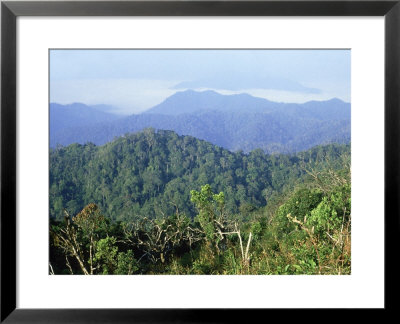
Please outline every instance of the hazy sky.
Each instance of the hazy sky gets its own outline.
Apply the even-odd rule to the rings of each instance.
[[[89,105],[106,104],[116,106],[121,113],[138,113],[156,105],[175,92],[190,89],[198,90],[211,89],[224,94],[239,93],[244,92],[278,102],[305,102],[311,100],[324,100],[336,97],[350,103],[350,50],[50,50],[50,101],[63,104],[81,102]]]

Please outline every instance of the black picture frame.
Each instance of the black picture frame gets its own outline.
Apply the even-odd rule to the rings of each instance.
[[[399,281],[394,262],[398,259],[398,243],[400,225],[399,212],[400,208],[399,181],[400,143],[399,139],[400,111],[400,0],[362,1],[351,0],[347,1],[293,1],[262,0],[257,1],[166,1],[2,1],[1,6],[1,266],[1,322],[9,323],[166,323],[235,322],[244,315],[257,321],[258,316],[263,317],[266,310],[254,309],[216,309],[210,310],[178,309],[16,309],[17,292],[16,281],[16,186],[16,132],[16,19],[20,16],[385,16],[385,22],[385,204],[385,310],[395,310],[397,306],[395,295]]]

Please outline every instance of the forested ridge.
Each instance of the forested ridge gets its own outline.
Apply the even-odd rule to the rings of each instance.
[[[104,214],[114,220],[129,220],[133,218],[146,216],[152,218],[156,217],[159,213],[172,214],[177,208],[192,218],[195,214],[195,208],[190,202],[190,189],[199,190],[202,185],[209,184],[215,192],[225,191],[226,197],[226,208],[229,213],[236,214],[240,208],[264,206],[271,195],[282,192],[285,187],[301,182],[307,168],[316,167],[322,168],[328,163],[335,168],[340,168],[342,155],[350,152],[350,145],[337,145],[319,146],[305,152],[289,155],[282,154],[276,155],[265,154],[262,150],[255,150],[247,154],[240,152],[234,153],[190,136],[180,136],[171,131],[147,129],[145,131],[125,136],[103,146],[73,144],[69,146],[56,148],[50,152],[50,217],[61,220],[63,216],[63,209],[67,209],[70,213],[75,214],[88,204],[95,201]]]
[[[64,147],[60,146],[50,151],[50,272],[70,274],[316,274],[350,274],[351,219],[350,145],[331,144],[295,154],[268,155],[259,149],[247,153],[230,151],[190,136],[180,136],[171,131],[147,129],[142,132],[123,136],[103,146],[74,144]]]

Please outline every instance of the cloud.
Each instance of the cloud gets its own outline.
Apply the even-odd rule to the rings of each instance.
[[[220,90],[241,91],[239,90],[258,89],[273,90],[304,93],[309,94],[320,94],[322,90],[315,88],[307,87],[298,82],[282,78],[267,76],[245,75],[241,74],[237,75],[230,73],[221,73],[220,75],[207,78],[189,81],[184,81],[174,85],[171,89],[195,89],[206,88]]]

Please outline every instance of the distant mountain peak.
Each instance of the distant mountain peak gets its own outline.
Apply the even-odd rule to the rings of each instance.
[[[332,102],[343,103],[348,103],[343,100],[339,98],[335,97],[333,98],[332,98],[326,101],[328,102]]]
[[[191,89],[186,89],[188,90],[179,91],[167,98],[167,99],[175,97],[186,96],[204,96],[208,95],[221,96],[225,96],[213,90],[211,90],[209,89],[200,91]]]
[[[82,103],[74,103],[66,105],[62,105],[57,103],[50,103],[50,131],[61,131],[67,128],[80,126],[87,127],[94,124],[102,122],[106,122],[114,120],[119,118],[118,116],[108,112],[105,112]]]
[[[326,100],[314,100],[308,101],[304,104],[313,103],[319,103],[317,104],[324,103],[348,103],[344,101],[343,100],[336,97],[333,97],[333,98]]]
[[[253,97],[249,94],[245,93],[225,95],[212,90],[197,91],[195,90],[189,89],[187,90],[177,92],[169,97],[159,104],[148,110],[144,113],[171,115],[190,114],[208,111],[235,112],[266,112],[270,110],[272,102],[262,98]]]

